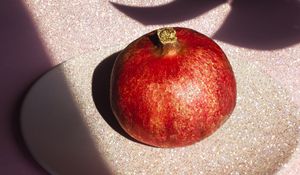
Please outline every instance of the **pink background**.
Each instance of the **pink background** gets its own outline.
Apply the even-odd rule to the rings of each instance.
[[[0,123],[0,174],[47,174],[32,158],[24,145],[19,127],[19,114],[22,101],[31,85],[42,75],[56,65],[73,57],[88,52],[94,51],[103,46],[125,45],[145,33],[161,26],[181,26],[193,28],[213,38],[222,45],[224,43],[233,45],[237,48],[237,52],[243,52],[245,56],[240,59],[246,59],[260,66],[264,72],[270,75],[288,90],[294,103],[300,106],[300,24],[299,20],[300,14],[300,1],[268,0],[262,2],[234,1],[230,3],[220,0],[208,2],[195,2],[191,0],[158,0],[120,0],[112,1],[132,6],[148,6],[142,10],[119,6],[114,6],[109,1],[93,0],[86,1],[82,0],[63,1],[51,0],[0,0],[0,7]],[[155,14],[165,14],[164,17]]]

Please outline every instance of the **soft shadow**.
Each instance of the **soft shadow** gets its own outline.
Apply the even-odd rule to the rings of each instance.
[[[84,174],[93,175],[97,175],[102,174],[109,175],[113,172],[102,155],[84,119],[84,115],[78,101],[74,100],[74,96],[71,92],[69,83],[64,74],[63,66],[57,66],[39,79],[32,87],[26,97],[23,104],[21,115],[22,132],[26,142],[32,154],[39,163],[50,173],[63,175],[65,174],[80,175]]]
[[[110,126],[110,127],[123,136],[128,139],[135,142],[139,143],[141,143],[136,140],[127,134],[122,127],[121,127],[113,113],[110,104],[110,79],[114,63],[117,57],[120,52],[117,52],[104,59],[96,68],[93,75],[92,86],[92,91],[93,99],[97,109],[103,118]]]
[[[287,47],[297,43],[300,41],[300,1],[296,0],[234,0],[232,4],[232,10],[222,26],[213,38],[238,46],[262,50],[272,50]]]
[[[219,40],[238,46],[243,47],[261,50],[271,50],[284,48],[296,44],[300,41],[300,4],[299,0],[234,0],[230,2],[232,10],[221,27],[212,38]],[[151,7],[139,7],[129,6],[112,2],[111,3],[113,6],[131,18],[136,20],[145,25],[168,24],[180,22],[192,19],[203,14],[229,0],[222,0],[174,0],[171,3],[159,6]]]
[[[153,7],[136,7],[119,4],[111,2],[111,4],[121,12],[145,25],[162,24],[168,24],[180,22],[192,19],[203,14],[208,11],[227,1],[225,0],[175,0],[169,4]]]
[[[45,174],[45,171],[41,168],[35,162],[29,153],[24,144],[19,125],[20,109],[24,96],[32,83],[42,74],[53,66],[40,38],[33,21],[22,0],[1,0],[0,3],[0,78],[0,133],[0,164],[1,174],[21,174],[25,172],[28,174]]]

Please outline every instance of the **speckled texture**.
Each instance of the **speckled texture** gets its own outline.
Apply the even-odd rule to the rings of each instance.
[[[171,147],[186,146],[201,140],[215,131],[228,117],[233,110],[236,102],[236,84],[232,69],[226,57],[220,47],[207,37],[192,30],[184,28],[176,28],[172,29],[176,44],[167,44],[163,42],[170,38],[170,35],[162,39],[160,30],[151,32],[136,40],[127,47],[117,59],[113,69],[111,93],[111,101],[114,112],[124,129],[133,137],[142,142],[160,147]],[[160,41],[165,45],[161,47],[149,38],[154,36],[158,36]],[[163,28],[166,33],[171,31],[169,29]]]
[[[293,165],[300,155],[298,142],[299,132],[299,114],[295,105],[291,102],[287,92],[278,85],[274,80],[264,73],[261,72],[259,67],[246,61],[242,61],[235,57],[229,57],[236,75],[238,92],[237,105],[232,115],[229,119],[216,133],[204,140],[191,146],[181,148],[167,149],[155,148],[131,141],[112,129],[100,115],[95,106],[92,96],[92,79],[95,68],[102,59],[119,50],[121,47],[111,47],[109,48],[101,48],[99,52],[92,53],[75,58],[67,62],[56,68],[63,72],[67,81],[76,105],[80,111],[82,120],[88,128],[89,134],[97,148],[99,156],[103,158],[114,173],[119,174],[206,174],[210,175],[219,174],[272,174],[276,172],[284,174],[291,169],[285,168]],[[53,159],[48,159],[32,150],[33,154],[48,170],[60,173],[58,166],[53,166]],[[25,138],[27,142],[34,143],[31,131],[38,131],[27,122],[23,127]],[[34,112],[28,113],[25,106],[25,113],[23,113],[23,117],[36,114]],[[52,115],[63,115],[63,111],[55,111]],[[55,138],[50,141],[55,143]],[[56,126],[52,125],[54,131]],[[72,169],[76,170],[76,166]]]
[[[138,37],[150,31],[163,26],[179,26],[192,28],[206,35],[211,36],[219,29],[230,12],[231,8],[229,3],[222,3],[214,8],[201,15],[196,16],[190,20],[186,20],[164,25],[144,25],[127,16],[113,7],[109,1],[94,0],[88,1],[62,1],[51,0],[46,2],[41,0],[25,0],[24,2],[27,6],[38,28],[43,39],[54,64],[58,64],[70,58],[87,52],[96,50],[104,46],[120,45],[125,46]],[[226,50],[226,52],[235,52],[242,60],[247,59],[254,63],[260,64],[263,70],[278,80],[291,91],[293,99],[300,106],[300,81],[298,77],[300,76],[300,63],[299,58],[300,53],[299,44],[296,44],[289,47],[276,50],[266,51],[244,49],[237,46],[230,50]],[[149,1],[134,1],[116,0],[111,2],[118,2],[126,5],[143,6],[149,7],[167,4],[171,0]]]
[[[300,173],[300,161],[299,146],[297,142],[299,117],[300,97],[300,44],[295,44],[285,48],[274,50],[254,50],[227,44],[217,40],[231,61],[237,78],[238,86],[238,103],[233,115],[230,119],[217,133],[200,143],[186,148],[165,150],[148,147],[130,141],[112,130],[99,116],[98,112],[95,108],[89,93],[90,83],[86,77],[90,77],[95,66],[102,58],[85,61],[78,58],[65,65],[65,73],[68,78],[74,94],[82,108],[87,123],[95,141],[111,167],[120,174],[172,174],[191,174],[195,172],[198,174],[238,174],[272,174],[279,168],[278,174],[287,175],[296,175]],[[100,49],[96,55],[108,55],[123,47],[136,38],[154,29],[166,25],[144,25],[130,18],[113,7],[109,1],[59,1],[53,0],[49,1],[27,0],[25,2],[39,30],[54,64],[60,63],[78,55]],[[230,11],[230,5],[225,3],[191,19],[172,23],[172,25],[192,28],[212,37],[220,27]],[[139,6],[154,6],[166,4],[171,0],[149,1],[134,1],[117,0],[113,2]],[[286,162],[283,167],[278,165]],[[117,46],[117,48],[104,46]],[[293,153],[295,147],[299,148]],[[106,51],[101,54],[101,49]]]

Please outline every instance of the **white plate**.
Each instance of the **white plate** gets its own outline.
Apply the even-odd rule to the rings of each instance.
[[[253,64],[231,57],[230,60],[236,76],[238,92],[237,105],[230,119],[216,132],[205,140],[191,146],[173,149],[163,149],[147,146],[136,142],[130,139],[117,123],[113,116],[109,107],[108,92],[110,72],[116,55],[111,54],[119,51],[120,47],[103,48],[96,52],[79,56],[56,67],[47,73],[36,82],[29,92],[24,102],[21,115],[21,123],[23,135],[29,149],[38,162],[49,172],[53,174],[91,175],[112,173],[117,174],[203,174],[207,175],[226,174],[283,174],[296,157],[300,155],[296,149],[299,145],[297,140],[299,136],[299,121],[296,107],[291,103],[285,90],[281,88],[268,76],[260,71],[258,67]]]

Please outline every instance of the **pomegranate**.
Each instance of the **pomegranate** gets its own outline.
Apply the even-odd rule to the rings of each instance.
[[[175,27],[173,28],[162,28],[151,32],[137,39],[127,46],[118,56],[114,64],[111,79],[110,99],[113,112],[123,129],[131,136],[137,140],[145,144],[157,147],[178,147],[190,145],[195,143],[210,135],[220,127],[228,118],[234,109],[236,102],[236,84],[234,74],[230,64],[226,56],[220,47],[212,40],[206,36],[191,29]]]

